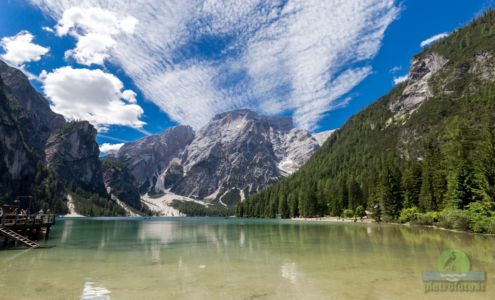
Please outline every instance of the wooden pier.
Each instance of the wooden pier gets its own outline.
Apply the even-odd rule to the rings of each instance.
[[[0,211],[0,248],[10,248],[20,246],[25,246],[31,248],[37,248],[44,247],[37,242],[42,239],[48,239],[50,231],[50,227],[55,223],[55,215],[48,212],[46,213],[42,211],[35,214],[29,214],[15,205],[2,205]]]

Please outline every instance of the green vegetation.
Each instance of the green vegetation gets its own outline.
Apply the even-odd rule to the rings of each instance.
[[[394,88],[391,92],[348,120],[344,126],[335,132],[305,166],[295,173],[238,204],[236,214],[245,217],[317,217],[327,215],[339,216],[349,214],[360,206],[372,212],[377,206],[384,221],[436,225],[449,228],[482,232],[493,232],[495,211],[493,207],[495,196],[495,78],[484,78],[473,70],[481,53],[495,65],[495,11],[489,11],[484,16],[418,55],[418,59],[432,52],[442,54],[449,62],[429,81],[435,94],[408,117],[397,120],[389,109],[390,104],[398,100],[407,84],[402,84]]]
[[[101,166],[103,174],[103,177],[107,184],[112,187],[111,193],[119,199],[131,207],[137,210],[143,209],[139,192],[136,186],[135,178],[123,163],[114,158],[100,158]]]
[[[75,206],[78,213],[87,216],[125,216],[127,212],[116,203],[112,200],[93,193],[87,192],[78,188],[75,191],[70,193],[74,201]]]
[[[171,206],[188,216],[233,216],[235,213],[235,208],[230,207],[226,207],[220,204],[213,204],[206,206],[194,202],[188,201],[172,200]]]

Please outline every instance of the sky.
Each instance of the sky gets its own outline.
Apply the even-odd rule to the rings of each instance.
[[[103,152],[117,148],[123,143],[163,131],[167,128],[179,124],[190,125],[198,130],[216,114],[233,109],[248,108],[267,116],[292,116],[296,126],[315,132],[338,128],[351,116],[385,94],[399,82],[406,80],[412,56],[495,5],[495,0],[313,0],[295,1],[229,0],[146,0],[124,1],[102,0],[1,0],[0,5],[0,59],[24,71],[35,88],[49,100],[53,110],[71,120],[88,120],[98,129],[98,141]]]

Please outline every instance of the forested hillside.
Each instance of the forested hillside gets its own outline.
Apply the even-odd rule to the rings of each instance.
[[[407,81],[395,87],[391,92],[348,120],[344,126],[333,134],[309,162],[293,175],[250,197],[237,206],[238,216],[261,217],[311,217],[327,215],[340,216],[346,210],[358,211],[378,209],[385,220],[429,224],[438,224],[449,228],[470,229],[479,232],[495,232],[495,216],[494,209],[495,187],[495,13],[493,9],[470,24],[438,42],[414,57]]]

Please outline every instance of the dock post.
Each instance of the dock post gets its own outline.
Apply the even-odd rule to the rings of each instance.
[[[52,226],[47,226],[45,236],[45,240],[48,240],[50,231],[50,227]]]

